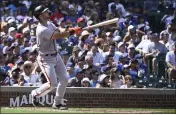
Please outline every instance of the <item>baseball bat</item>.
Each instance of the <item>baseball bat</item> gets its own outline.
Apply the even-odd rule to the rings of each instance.
[[[92,28],[95,28],[103,26],[108,25],[115,23],[118,23],[116,22],[120,19],[119,18],[116,18],[109,20],[98,23],[84,28],[82,29],[85,30]]]

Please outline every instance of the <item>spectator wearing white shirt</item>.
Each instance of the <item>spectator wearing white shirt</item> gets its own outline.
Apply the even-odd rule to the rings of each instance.
[[[169,40],[169,34],[167,30],[165,30],[161,32],[160,35],[160,40],[161,38],[160,43],[161,43],[165,45],[168,50],[169,50],[169,46],[172,44],[170,43],[174,41]]]
[[[103,58],[102,54],[100,52],[99,54],[98,47],[97,45],[93,45],[91,48],[91,51],[90,51],[86,54],[89,55],[93,56],[93,65],[97,66],[101,66],[99,65],[102,64],[104,59]]]
[[[124,43],[123,42],[119,42],[118,45],[118,49],[117,54],[118,52],[119,56],[127,56],[126,47]]]
[[[167,64],[168,68],[168,71],[169,83],[173,82],[172,81],[172,79],[176,79],[176,42],[174,45],[175,48],[171,51],[166,54],[166,60],[165,60]]]
[[[24,76],[24,80],[28,83],[34,84],[32,85],[35,86],[41,85],[41,81],[38,75],[34,74],[32,74],[33,69],[33,65],[32,62],[28,61],[25,61],[23,67],[23,72],[20,74]]]

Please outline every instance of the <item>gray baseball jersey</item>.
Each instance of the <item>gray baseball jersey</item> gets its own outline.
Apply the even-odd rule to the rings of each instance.
[[[39,23],[36,30],[37,43],[39,54],[52,54],[57,52],[56,40],[51,39],[53,35],[57,28],[54,24],[48,21],[47,24],[48,25],[42,25]]]

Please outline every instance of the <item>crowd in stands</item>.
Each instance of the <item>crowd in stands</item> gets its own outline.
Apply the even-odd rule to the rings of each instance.
[[[59,55],[61,55],[67,69],[69,77],[68,87],[93,87],[100,88],[104,87],[119,88],[148,87],[155,80],[164,80],[168,83],[174,83],[176,78],[176,46],[175,42],[176,38],[174,27],[175,22],[174,13],[176,6],[176,1],[167,2],[161,1],[156,3],[155,0],[144,0],[142,3],[129,0],[66,0],[3,0],[0,5],[1,21],[0,48],[0,85],[7,86],[39,86],[47,81],[37,63],[36,59],[38,54],[37,49],[36,29],[38,22],[33,15],[33,11],[35,7],[42,4],[49,8],[51,17],[50,16],[50,21],[54,23],[62,32],[69,28],[79,27],[83,28],[107,20],[115,18],[120,18],[117,23],[96,28],[92,28],[70,35],[66,40],[65,38],[57,40],[57,47]],[[147,80],[148,85],[144,85]]]

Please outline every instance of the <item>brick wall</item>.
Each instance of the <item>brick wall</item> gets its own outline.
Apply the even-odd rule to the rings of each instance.
[[[68,99],[68,106],[71,107],[84,107],[82,108],[89,107],[94,107],[119,108],[176,108],[176,90],[172,89],[104,89],[84,88],[67,88],[65,98]],[[10,98],[14,98],[14,99],[19,96],[20,100],[21,100],[23,95],[27,95],[27,99],[29,98],[28,94],[29,95],[31,91],[35,87],[1,87],[1,92],[0,97],[1,97],[0,101],[0,105],[3,106],[11,106],[9,105],[10,101]],[[55,93],[54,92],[56,91],[52,91],[48,96],[48,102],[51,102],[51,96],[52,94],[54,98]],[[26,105],[21,105],[24,106],[33,106],[30,104]],[[44,105],[47,106],[51,106],[49,105]]]

